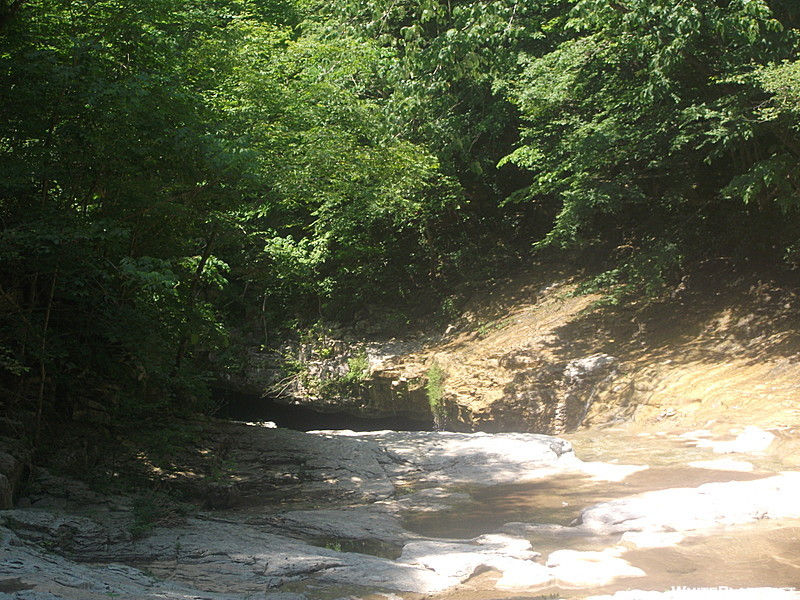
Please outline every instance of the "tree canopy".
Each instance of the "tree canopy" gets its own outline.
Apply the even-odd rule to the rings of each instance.
[[[544,248],[572,248],[596,258],[604,271],[597,281],[620,293],[659,293],[692,261],[723,255],[797,266],[799,245],[800,68],[797,55],[800,10],[789,0],[494,0],[380,0],[369,3],[341,0],[145,0],[132,7],[118,0],[1,0],[0,5],[0,374],[5,410],[70,414],[85,395],[101,396],[122,418],[158,407],[203,406],[209,378],[236,359],[236,344],[270,345],[285,327],[325,318],[345,320],[369,304],[404,306],[443,293],[460,280],[529,259]]]

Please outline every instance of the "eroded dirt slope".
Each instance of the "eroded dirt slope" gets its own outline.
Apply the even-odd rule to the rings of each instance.
[[[689,276],[661,302],[598,307],[599,295],[575,295],[576,281],[557,276],[516,278],[476,296],[450,334],[414,353],[396,355],[381,367],[399,378],[420,378],[435,362],[445,372],[444,393],[449,427],[490,431],[520,430],[557,433],[581,427],[627,422],[641,429],[712,427],[720,429],[755,424],[774,429],[792,428],[797,421],[800,375],[799,297],[795,285],[788,276],[761,272],[735,273],[722,263],[709,263]]]

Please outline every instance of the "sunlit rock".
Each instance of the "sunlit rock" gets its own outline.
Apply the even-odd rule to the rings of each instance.
[[[427,594],[445,591],[457,585],[462,580],[457,576],[450,576],[416,565],[412,565],[370,557],[365,557],[353,554],[340,566],[328,569],[314,574],[314,579],[321,584],[343,586],[356,584],[372,591],[389,590]]]
[[[569,381],[574,381],[582,379],[601,371],[618,362],[618,359],[609,355],[600,353],[579,359],[575,359],[569,362],[566,367],[564,372],[566,377]]]
[[[479,433],[425,432],[398,432],[394,431],[366,432],[331,431],[317,433],[335,437],[353,437],[372,442],[389,449],[394,464],[387,467],[394,468],[393,475],[402,475],[403,471],[422,480],[438,484],[469,483],[483,485],[506,483],[515,483],[540,479],[546,476],[572,469],[578,469],[582,463],[575,455],[571,445],[568,441],[548,435],[517,433],[491,434]]]
[[[793,518],[800,517],[800,503],[795,502],[800,490],[800,472],[791,472],[759,480],[710,483],[694,488],[677,488],[654,491],[602,503],[586,509],[581,515],[582,527],[600,533],[635,531],[683,531],[707,528],[719,524],[741,524],[761,519]]]
[[[501,576],[496,583],[495,587],[500,590],[523,590],[551,584],[554,580],[552,572],[546,566],[530,561],[523,561],[511,559],[500,559],[493,564],[501,572]]]
[[[495,570],[502,574],[501,581],[504,587],[518,587],[524,582],[537,585],[548,581],[551,577],[543,566],[532,561],[541,555],[532,550],[529,542],[521,538],[500,534],[487,534],[469,541],[461,542],[430,540],[412,542],[406,545],[398,562],[424,567],[442,576],[456,578],[463,581],[482,571]]]
[[[645,572],[633,566],[621,557],[625,550],[621,547],[614,547],[599,551],[558,550],[550,554],[546,564],[552,574],[559,584],[568,587],[584,587],[606,585],[619,578],[644,576]]]
[[[717,453],[747,453],[762,452],[766,451],[775,439],[775,435],[758,427],[752,426],[748,426],[732,441],[718,441],[701,439],[697,441],[697,446],[710,448]]]

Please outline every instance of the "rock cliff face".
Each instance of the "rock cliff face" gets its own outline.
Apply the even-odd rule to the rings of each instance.
[[[757,275],[733,277],[718,268],[687,278],[666,300],[656,304],[597,308],[598,295],[575,295],[576,282],[564,280],[509,281],[477,296],[459,319],[440,334],[378,341],[339,332],[326,332],[284,354],[292,357],[288,377],[284,360],[283,380],[274,370],[251,368],[250,385],[264,389],[268,384],[292,401],[322,411],[346,411],[363,416],[403,416],[419,419],[431,418],[432,403],[442,428],[459,431],[562,433],[583,426],[634,420],[646,427],[667,419],[689,425],[716,418],[738,423],[756,422],[777,427],[791,419],[800,373],[796,358],[800,349],[800,302],[793,286]],[[440,373],[441,383],[436,399],[426,387],[433,369]]]
[[[397,367],[396,357],[409,355],[423,346],[420,341],[400,342],[393,340],[378,342],[364,340],[340,331],[329,330],[320,333],[313,339],[286,346],[281,353],[251,353],[241,374],[228,380],[228,385],[246,393],[273,397],[282,402],[303,406],[322,413],[343,412],[366,418],[398,417],[422,422],[431,421],[431,409],[425,389],[425,369],[421,365]]]
[[[505,423],[524,423],[534,430],[559,433],[577,428],[582,422],[589,410],[599,384],[614,377],[616,358],[606,354],[597,354],[560,363],[525,364],[524,368],[519,370],[504,390],[504,395],[490,415],[501,426]],[[485,427],[491,427],[491,423],[486,423]]]

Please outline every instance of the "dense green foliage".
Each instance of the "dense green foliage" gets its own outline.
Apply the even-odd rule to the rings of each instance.
[[[2,0],[0,4],[0,374],[5,412],[72,415],[92,397],[120,419],[178,406],[202,407],[208,377],[235,360],[237,343],[270,346],[281,328],[322,318],[347,319],[368,304],[403,306],[545,247],[573,247],[596,258],[604,273],[596,281],[626,293],[636,289],[656,293],[691,261],[721,254],[795,264],[799,256],[800,67],[797,58],[800,11],[790,0],[534,0],[380,0],[369,3],[339,0],[144,0],[132,7],[115,0]]]
[[[550,202],[559,207],[554,227],[542,243],[575,244],[614,259],[605,281],[641,281],[652,288],[677,273],[682,262],[708,255],[761,253],[772,258],[791,247],[797,235],[797,187],[791,172],[796,166],[795,121],[786,102],[770,104],[770,78],[792,67],[768,67],[796,57],[798,13],[789,2],[697,0],[690,2],[581,0],[554,25],[564,38],[553,51],[540,55],[522,54],[522,75],[511,79],[506,88],[525,118],[524,142],[509,158],[532,171],[536,179],[523,198],[529,201]]]

